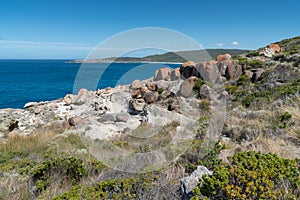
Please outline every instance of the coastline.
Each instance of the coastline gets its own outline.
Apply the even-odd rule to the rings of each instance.
[[[81,64],[90,64],[103,63],[107,64],[108,63],[135,63],[156,64],[177,64],[181,65],[183,63],[181,62],[166,62],[150,61],[109,61],[93,60],[71,60],[73,61],[68,61],[64,63]]]

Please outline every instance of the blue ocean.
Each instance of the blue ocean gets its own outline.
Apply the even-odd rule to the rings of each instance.
[[[138,79],[142,80],[152,77],[157,69],[165,67],[175,68],[180,66],[177,64],[153,63],[117,63],[107,64],[103,63],[85,64],[81,65],[80,63],[68,63],[69,60],[0,60],[0,108],[22,108],[28,102],[48,101],[64,97],[66,94],[75,93],[79,90],[81,86],[90,90],[94,90],[100,88],[113,87],[120,84],[130,84],[133,80]]]

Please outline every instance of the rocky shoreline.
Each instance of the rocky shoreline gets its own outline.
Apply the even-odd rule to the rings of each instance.
[[[57,126],[64,130],[74,127],[79,131],[87,134],[91,133],[91,138],[106,138],[136,129],[143,122],[150,123],[155,126],[161,126],[179,120],[186,125],[189,121],[193,122],[201,116],[199,112],[199,106],[202,100],[217,101],[224,101],[228,93],[221,86],[217,93],[213,87],[223,85],[226,81],[237,80],[243,73],[254,81],[258,79],[265,70],[258,68],[248,70],[245,66],[239,64],[237,60],[232,60],[229,54],[219,55],[216,59],[212,61],[196,63],[191,61],[182,64],[180,68],[172,70],[169,68],[163,68],[156,71],[153,78],[146,80],[134,80],[131,85],[118,86],[114,88],[107,88],[95,91],[89,91],[85,89],[81,89],[77,95],[68,94],[63,98],[47,102],[32,102],[25,104],[24,109],[4,109],[0,110],[0,137],[12,134],[30,134],[42,127]],[[266,56],[273,52],[273,54],[280,50],[274,45],[263,52],[267,51]],[[199,80],[205,81],[199,86],[197,93],[193,91]],[[97,135],[93,135],[94,132],[101,133]],[[215,107],[212,104],[208,106]]]

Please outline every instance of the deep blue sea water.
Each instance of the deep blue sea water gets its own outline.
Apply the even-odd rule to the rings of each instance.
[[[97,88],[113,87],[119,84],[128,84],[137,79],[143,80],[152,77],[156,69],[168,66],[172,68],[179,67],[179,64],[167,64],[153,63],[149,64],[137,63],[114,63],[109,65],[97,63],[98,64],[86,64],[82,65],[77,63],[67,63],[68,60],[0,60],[0,108],[23,108],[26,102],[37,101],[47,101],[61,98],[70,93],[76,93],[79,88],[73,86],[76,80],[80,77],[81,82],[78,86],[83,86],[90,90],[94,90]],[[80,71],[80,76],[76,75]],[[99,82],[94,82],[99,79]]]

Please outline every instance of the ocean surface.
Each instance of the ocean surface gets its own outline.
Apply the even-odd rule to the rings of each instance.
[[[93,90],[100,88],[113,87],[120,84],[130,84],[133,80],[138,79],[143,80],[152,77],[157,69],[165,67],[175,68],[181,66],[178,64],[154,63],[115,63],[111,64],[99,63],[90,64],[66,63],[70,60],[0,60],[0,108],[22,108],[28,102],[49,101],[64,97],[67,94],[76,94],[81,87]]]

